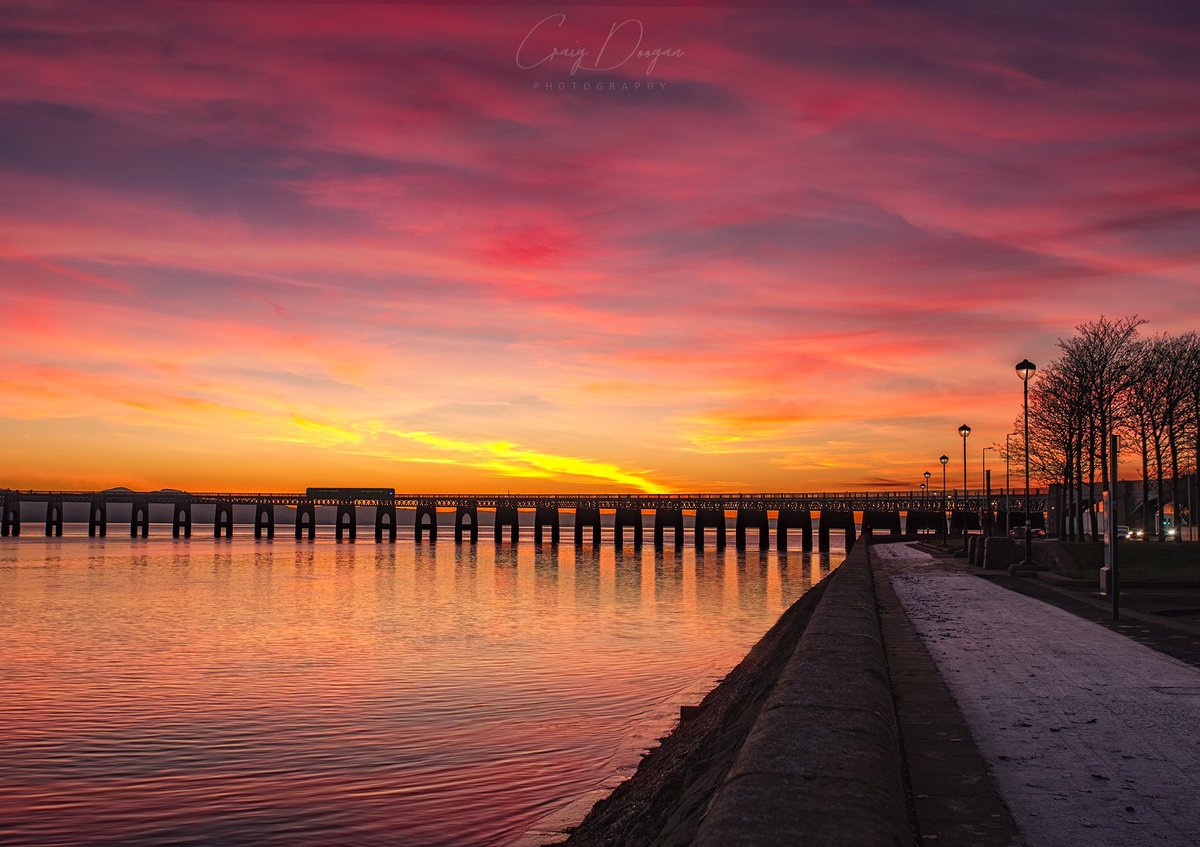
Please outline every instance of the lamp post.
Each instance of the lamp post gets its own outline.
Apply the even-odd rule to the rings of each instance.
[[[958,431],[963,440],[963,495],[964,501],[962,510],[963,514],[963,531],[962,535],[963,551],[965,552],[967,545],[967,511],[965,507],[967,494],[967,439],[971,432],[971,428],[965,423],[958,428]]]
[[[919,485],[922,492],[922,504],[924,505],[926,498],[926,494],[927,484],[923,482]]]
[[[946,467],[950,457],[944,454],[939,459],[943,469],[943,509],[941,517],[941,532],[943,536],[943,547],[947,547],[948,535],[946,524],[946,519],[947,499],[946,494],[947,490],[946,477]]]
[[[1032,566],[1032,546],[1030,500],[1029,424],[1028,413],[1028,390],[1029,382],[1036,369],[1036,365],[1027,359],[1024,359],[1015,366],[1018,375],[1023,383],[1023,413],[1025,460],[1025,490],[1024,513],[1026,518],[1025,529],[1025,547],[1024,558],[1018,566]]]
[[[924,471],[923,476],[925,481],[923,489],[927,490],[930,483],[931,475],[930,471]],[[928,509],[928,498],[926,498],[925,508]]]
[[[986,467],[986,452],[990,450],[997,452],[998,448],[994,446],[985,446],[981,452],[981,470],[982,474],[981,483],[981,488],[984,492],[986,497],[990,498],[990,487],[987,476]],[[992,527],[992,512],[990,499],[984,501],[984,508],[986,515],[984,522],[984,531],[986,535],[991,535]]]
[[[1005,535],[1010,537],[1011,531],[1011,509],[1010,492],[1011,486],[1010,475],[1011,453],[1009,445],[1010,434],[1006,433],[1005,460],[1006,460],[1005,509]]]

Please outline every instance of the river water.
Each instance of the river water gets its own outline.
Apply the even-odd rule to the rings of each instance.
[[[0,843],[8,845],[529,845],[580,819],[593,802],[634,770],[641,754],[674,725],[681,704],[698,702],[793,601],[840,561],[842,554],[704,552],[602,547],[421,544],[403,536],[396,544],[266,541],[251,538],[170,540],[169,528],[155,527],[149,539],[69,537],[80,528],[68,526],[68,537],[0,539]]]

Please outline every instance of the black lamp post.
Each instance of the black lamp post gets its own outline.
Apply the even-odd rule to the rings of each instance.
[[[967,511],[965,507],[967,495],[967,439],[971,432],[971,428],[965,423],[958,428],[958,431],[963,440],[963,505],[962,509],[963,517],[963,530],[962,537],[963,549],[965,552],[967,545]]]
[[[1024,558],[1019,565],[1028,566],[1033,564],[1032,548],[1030,497],[1029,423],[1028,414],[1028,390],[1029,382],[1037,368],[1029,359],[1024,359],[1015,366],[1017,374],[1023,380],[1024,424],[1025,482],[1025,490],[1024,513],[1026,518],[1025,529],[1025,549]]]
[[[925,482],[923,489],[927,490],[929,486],[931,477],[931,473],[928,471],[924,471],[923,475]]]
[[[985,497],[982,519],[984,524],[983,529],[985,535],[990,536],[992,532],[993,503],[991,499],[991,490],[986,468],[986,451],[998,451],[997,446],[985,446],[981,452],[981,489]]]
[[[1006,433],[1005,457],[1006,463],[1005,492],[1005,536],[1011,536],[1011,520],[1010,516],[1011,512],[1011,478],[1010,460],[1011,456],[1010,443],[1010,434]]]
[[[950,457],[944,454],[939,459],[943,469],[943,509],[941,523],[941,530],[943,537],[943,547],[947,546],[948,534],[946,524],[947,494],[946,473],[946,467]]]

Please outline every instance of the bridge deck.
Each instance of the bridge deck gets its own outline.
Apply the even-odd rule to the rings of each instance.
[[[919,491],[895,492],[616,494],[398,494],[393,497],[309,497],[306,493],[146,491],[111,490],[90,492],[0,489],[0,498],[8,502],[48,502],[271,505],[284,506],[319,505],[392,506],[404,509],[430,505],[447,510],[465,507],[492,509],[499,507],[535,510],[539,508],[664,509],[782,510],[894,511],[950,509],[983,510],[989,498],[981,490],[947,491],[944,501],[941,495],[926,495]],[[1035,511],[1046,509],[1046,494],[1040,490],[1031,493],[1030,503]],[[1023,510],[1023,492],[1012,492],[1007,499],[1014,510]],[[1005,495],[993,491],[990,498],[992,508],[1004,508]]]

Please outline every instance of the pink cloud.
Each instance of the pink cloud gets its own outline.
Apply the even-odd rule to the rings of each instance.
[[[1178,57],[1200,45],[1196,31],[1133,10],[1079,18],[1016,6],[1002,14],[889,9],[575,8],[544,38],[592,44],[618,19],[637,16],[650,44],[682,47],[683,57],[595,76],[549,63],[529,72],[515,66],[515,48],[546,9],[321,4],[75,5],[16,9],[0,49],[1,98],[0,189],[20,200],[0,213],[0,323],[7,336],[6,362],[22,375],[0,386],[0,398],[27,416],[65,414],[60,385],[112,384],[163,408],[181,408],[173,380],[193,389],[200,420],[226,406],[266,417],[293,404],[353,426],[403,418],[403,428],[466,441],[509,437],[536,452],[631,466],[623,454],[688,488],[718,480],[774,486],[817,446],[831,454],[812,479],[849,484],[862,465],[836,430],[889,439],[899,458],[871,457],[885,477],[935,449],[945,419],[978,414],[980,430],[1005,431],[1014,411],[1009,359],[1050,355],[1055,337],[1099,313],[1142,312],[1160,329],[1193,328],[1175,305],[1194,293],[1198,81]],[[663,90],[636,94],[535,90],[534,82],[665,82]],[[737,468],[693,453],[694,439],[736,444],[755,459]],[[494,415],[510,397],[527,398],[528,410]]]

